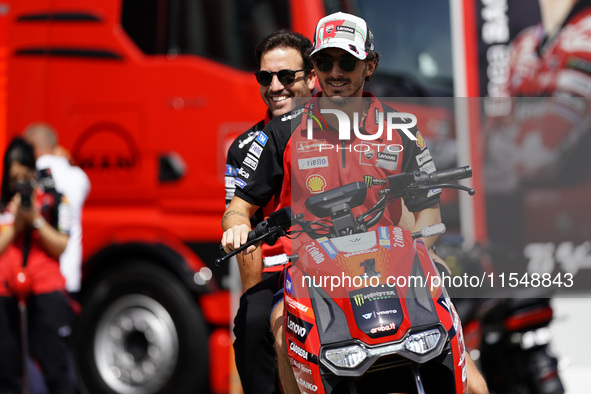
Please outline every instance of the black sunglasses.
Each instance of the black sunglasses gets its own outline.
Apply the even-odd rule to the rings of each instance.
[[[328,72],[332,70],[335,61],[332,57],[324,56],[316,56],[313,60],[316,65],[317,69],[322,72]],[[351,56],[343,56],[338,59],[338,64],[341,70],[348,72],[352,72],[356,67],[358,58]]]
[[[308,71],[308,69],[292,70],[288,69],[284,69],[276,72],[265,71],[261,71],[255,72],[256,79],[260,85],[264,86],[268,86],[272,83],[273,75],[276,74],[280,83],[284,85],[289,85],[294,82],[296,73],[300,71]]]

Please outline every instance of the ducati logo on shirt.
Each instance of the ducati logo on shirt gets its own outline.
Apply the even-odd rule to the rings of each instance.
[[[306,185],[312,194],[316,194],[320,193],[324,191],[326,186],[326,181],[323,176],[317,174],[313,174],[307,178]]]
[[[401,146],[397,145],[382,145],[376,150],[369,145],[363,143],[357,146],[360,153],[359,163],[362,165],[380,167],[388,170],[395,171],[397,167]]]
[[[358,154],[360,155],[359,162],[362,165],[372,166],[374,165],[374,161],[372,160],[375,156],[376,151],[367,144],[361,143],[358,149],[360,153]]]
[[[239,140],[239,149],[243,149],[246,146],[254,139],[258,136],[259,131],[255,131],[257,132],[250,132],[247,137],[243,140]]]

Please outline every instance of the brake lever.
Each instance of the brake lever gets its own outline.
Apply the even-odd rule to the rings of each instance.
[[[221,245],[219,245],[220,253],[224,254],[224,256],[215,260],[215,265],[218,266],[223,262],[228,260],[234,256],[248,248],[250,246],[262,241],[266,238],[276,233],[277,231],[275,228],[273,231],[261,235],[235,249],[229,253],[226,254]]]
[[[440,184],[435,184],[419,186],[412,185],[408,186],[408,190],[405,192],[412,194],[417,194],[422,191],[438,188],[456,189],[468,192],[469,195],[472,196],[476,193],[475,189],[457,184],[444,183]]]

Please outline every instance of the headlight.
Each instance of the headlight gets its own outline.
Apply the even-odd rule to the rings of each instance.
[[[441,337],[440,331],[436,329],[426,331],[410,335],[404,343],[405,348],[409,351],[418,354],[424,354],[434,349],[438,344]]]
[[[367,359],[376,359],[384,355],[399,354],[403,357],[412,360],[423,360],[435,357],[438,354],[432,354],[429,356],[423,356],[427,353],[432,351],[438,347],[445,332],[435,328],[409,335],[405,340],[395,343],[389,343],[384,345],[372,347],[365,346],[363,343],[354,343],[338,348],[333,348],[322,351],[320,358],[324,365],[340,376],[358,376],[356,375],[349,375],[355,371],[360,373],[364,373],[368,366],[357,368]],[[342,371],[342,375],[336,371],[340,370],[349,370],[347,371]]]
[[[358,345],[352,345],[346,347],[334,349],[327,350],[324,355],[325,359],[335,366],[339,368],[355,368],[360,364],[367,358],[367,354],[365,349]]]

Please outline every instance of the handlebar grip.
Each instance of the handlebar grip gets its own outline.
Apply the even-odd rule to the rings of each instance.
[[[263,240],[270,245],[272,245],[278,240],[277,231],[279,228],[285,230],[291,227],[291,222],[293,214],[290,207],[286,207],[270,214],[269,218],[257,224],[257,225],[253,230],[248,233],[247,242],[250,242],[257,238],[267,235],[270,235]]]
[[[472,170],[470,166],[466,166],[462,167],[446,170],[438,171],[433,173],[428,176],[429,180],[428,182],[433,184],[446,182],[468,178],[472,177]]]
[[[269,225],[267,220],[265,220],[259,223],[258,223],[256,227],[248,233],[247,242],[251,242],[252,241],[256,238],[268,233],[268,231]]]
[[[267,221],[263,221],[257,225],[254,229],[249,232],[247,238],[247,243],[252,241],[256,238],[266,233]],[[222,257],[217,259],[215,263],[218,265],[222,262],[229,259],[232,256],[238,253],[242,250],[246,248],[246,244],[241,246],[240,248],[234,250],[229,253],[226,253],[221,243],[218,247],[219,252]]]
[[[216,260],[216,265],[219,265],[223,261],[227,260],[232,256],[247,248],[249,245],[254,244],[253,240],[259,242],[261,241],[273,246],[280,236],[285,235],[285,230],[291,227],[292,213],[290,207],[286,207],[270,214],[269,218],[257,224],[255,228],[248,233],[247,242],[240,247],[227,254],[226,254],[221,245],[219,245],[220,254],[224,257]],[[283,229],[283,233],[279,232]]]

